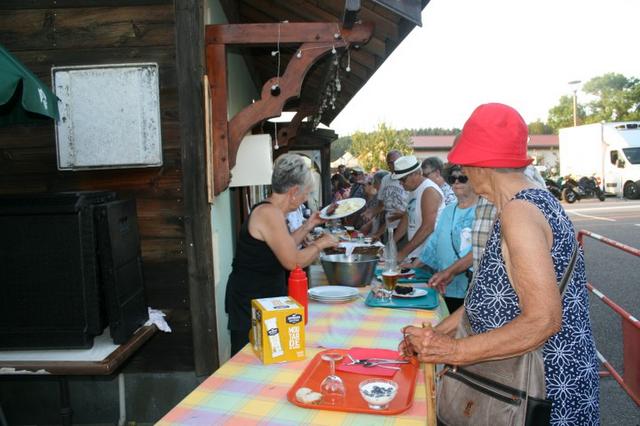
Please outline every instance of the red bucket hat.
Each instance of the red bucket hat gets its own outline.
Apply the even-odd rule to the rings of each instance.
[[[510,106],[498,103],[489,103],[481,105],[475,109],[464,125],[462,132],[455,145],[448,155],[448,162],[455,164],[479,167],[520,168],[528,165],[534,160],[527,155],[528,128],[520,114]]]

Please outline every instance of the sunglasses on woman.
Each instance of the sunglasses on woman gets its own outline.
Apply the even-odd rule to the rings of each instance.
[[[465,175],[457,175],[459,176],[450,175],[447,180],[448,183],[451,184],[455,184],[456,182],[457,181],[463,184],[467,183],[468,181],[468,177]]]

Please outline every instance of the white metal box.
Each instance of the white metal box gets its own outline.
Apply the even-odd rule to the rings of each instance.
[[[71,170],[162,166],[162,154],[158,66],[154,63],[138,63],[134,64],[119,64],[52,67],[52,83],[56,94],[60,100],[60,119],[56,124],[56,137],[58,170]]]

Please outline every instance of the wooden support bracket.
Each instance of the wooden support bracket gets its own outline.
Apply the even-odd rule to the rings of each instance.
[[[243,137],[257,124],[266,119],[280,116],[285,103],[293,97],[299,97],[303,81],[311,66],[335,47],[348,47],[352,44],[362,45],[368,42],[373,32],[373,24],[356,24],[350,29],[343,28],[337,23],[274,23],[270,24],[252,24],[210,25],[206,27],[206,50],[207,72],[212,95],[211,99],[213,150],[214,194],[219,194],[228,187],[230,180],[230,170],[235,166],[238,149]],[[245,108],[228,121],[227,102],[227,79],[226,46],[234,44],[252,45],[277,44],[300,44],[296,55],[291,58],[283,75],[269,79],[263,86],[260,99]]]
[[[295,138],[298,132],[299,127],[304,119],[310,116],[314,113],[318,106],[312,106],[308,104],[305,104],[300,106],[296,114],[287,126],[279,127],[278,134],[278,144],[281,146],[288,146],[290,141]]]

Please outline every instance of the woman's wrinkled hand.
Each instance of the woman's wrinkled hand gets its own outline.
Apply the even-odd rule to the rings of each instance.
[[[454,276],[450,273],[448,269],[435,273],[430,279],[426,285],[430,287],[435,288],[442,294],[444,294],[446,290],[446,286],[453,280]]]
[[[407,326],[402,329],[404,338],[399,347],[400,354],[404,356],[416,356],[419,361],[429,363],[457,363],[457,353],[458,343],[456,339],[430,328],[423,328],[411,326]]]

